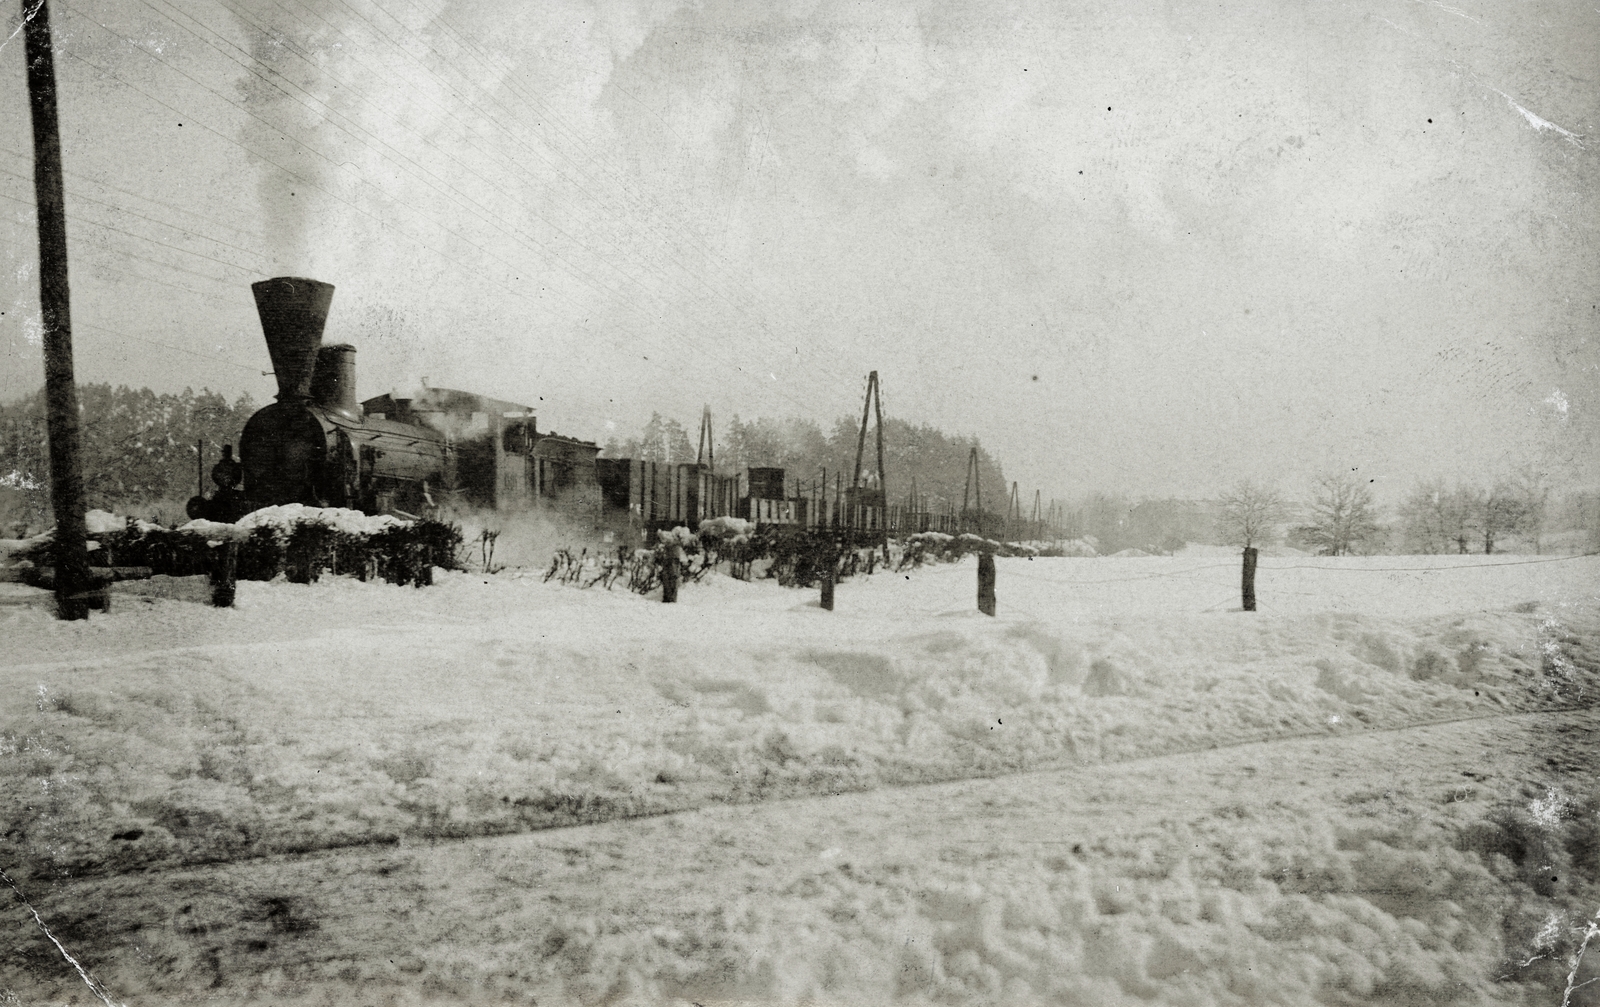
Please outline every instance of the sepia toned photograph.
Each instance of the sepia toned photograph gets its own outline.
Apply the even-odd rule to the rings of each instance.
[[[1101,0],[8,0],[0,30],[0,1007],[770,1007],[1303,1007],[1600,1007],[1600,5],[1569,0],[1231,0],[1124,4]]]

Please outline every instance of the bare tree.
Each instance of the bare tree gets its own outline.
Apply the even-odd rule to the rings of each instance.
[[[1523,529],[1527,518],[1528,504],[1521,487],[1508,483],[1499,483],[1484,497],[1480,526],[1483,534],[1484,554],[1492,554],[1497,536],[1517,533]]]
[[[1412,552],[1431,554],[1450,551],[1451,541],[1447,529],[1446,512],[1449,492],[1441,479],[1430,482],[1419,482],[1401,506],[1400,514],[1405,547]]]
[[[1587,531],[1586,551],[1590,554],[1600,553],[1600,494],[1590,493],[1579,493],[1574,496],[1571,507],[1575,520],[1573,526]]]
[[[1245,548],[1252,548],[1275,537],[1277,526],[1288,519],[1288,506],[1276,489],[1246,480],[1236,484],[1220,498],[1221,512],[1218,518],[1218,532],[1225,542]]]
[[[1483,490],[1475,486],[1458,485],[1449,496],[1445,512],[1447,533],[1459,554],[1467,554],[1474,538],[1482,531],[1486,497]]]
[[[1477,488],[1460,485],[1451,490],[1441,479],[1426,483],[1419,483],[1401,507],[1402,528],[1407,548],[1422,553],[1466,553],[1481,530],[1484,507],[1484,493]]]
[[[1512,484],[1521,498],[1522,510],[1520,533],[1531,538],[1536,554],[1542,552],[1542,533],[1545,527],[1551,489],[1548,482],[1547,473],[1529,463],[1519,468],[1514,475]]]
[[[1458,484],[1453,490],[1446,490],[1442,481],[1419,484],[1402,506],[1401,513],[1407,546],[1425,553],[1448,552],[1467,554],[1480,541],[1485,554],[1492,553],[1501,537],[1515,533],[1531,537],[1537,552],[1549,495],[1543,473],[1529,467],[1519,470],[1514,479],[1500,481],[1488,493],[1479,487]]]
[[[1346,555],[1376,542],[1379,531],[1375,518],[1374,505],[1368,483],[1351,473],[1336,473],[1320,477],[1315,484],[1311,523],[1296,530],[1300,537],[1317,549],[1319,554],[1333,556]]]

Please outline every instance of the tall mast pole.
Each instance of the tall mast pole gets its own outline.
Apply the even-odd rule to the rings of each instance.
[[[714,469],[714,446],[712,432],[712,416],[709,404],[705,404],[703,408],[696,465]]]
[[[875,412],[879,492],[883,498],[882,542],[886,564],[889,560],[888,528],[889,506],[884,455],[884,430],[881,400],[881,389],[877,371],[872,371],[869,378],[871,394]]]
[[[866,395],[864,400],[862,417],[858,435],[858,443],[852,481],[852,488],[859,488],[865,446],[867,427],[872,401],[872,386],[876,371],[869,375]]]
[[[884,456],[884,438],[883,415],[881,401],[881,389],[877,371],[872,371],[869,376],[870,392],[872,397],[876,427],[876,445],[878,469],[879,490],[885,494],[885,506],[887,506],[887,489]]]
[[[34,141],[34,170],[37,216],[51,495],[56,527],[54,536],[56,613],[62,619],[87,619],[90,579],[81,459],[79,422],[72,349],[63,184],[52,41],[47,0],[36,0],[31,9],[25,0],[23,10],[27,80]]]

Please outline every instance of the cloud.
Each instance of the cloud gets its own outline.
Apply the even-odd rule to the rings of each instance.
[[[900,172],[900,166],[877,147],[868,146],[860,149],[856,155],[856,163],[860,172],[879,181],[886,181]]]

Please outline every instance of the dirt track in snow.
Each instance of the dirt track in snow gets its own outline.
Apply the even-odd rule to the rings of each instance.
[[[1070,978],[1102,1003],[1164,998],[1173,991],[1290,1003],[1297,988],[1296,947],[1311,947],[1332,924],[1305,914],[1328,899],[1362,900],[1404,920],[1434,918],[1453,892],[1431,889],[1438,863],[1360,868],[1363,837],[1387,851],[1455,850],[1465,829],[1497,807],[1549,803],[1588,790],[1600,765],[1600,714],[1583,711],[1491,716],[1353,735],[1284,739],[1078,769],[734,807],[430,846],[351,850],[53,885],[30,894],[38,911],[116,996],[130,1003],[307,1002],[328,1003],[628,1000],[773,1002],[808,995],[850,1003],[885,994],[910,1000],[985,997],[1021,1003]],[[21,1002],[90,1001],[80,980],[38,934],[7,935],[29,965]],[[1462,1002],[1560,1003],[1548,966],[1534,963],[1520,974],[1458,991]],[[1249,951],[1256,987],[1238,985],[1228,951],[1244,934],[1261,943]],[[1341,983],[1318,1002],[1384,1002],[1383,990]],[[1030,908],[1029,896],[1065,877],[1074,897]],[[1069,950],[1050,949],[1048,937],[1076,930]],[[1211,929],[1209,941],[1172,938]]]

